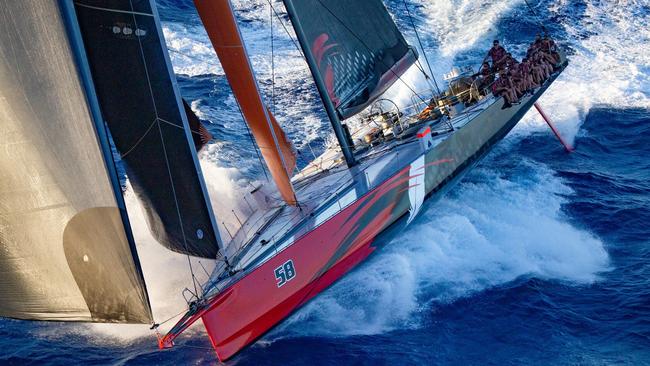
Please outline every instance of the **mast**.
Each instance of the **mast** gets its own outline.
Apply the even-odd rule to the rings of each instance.
[[[320,72],[317,71],[319,68],[315,58],[310,49],[304,46],[309,43],[301,24],[295,17],[296,11],[292,2],[286,0],[284,3],[287,9],[289,17],[293,26],[309,67],[328,116],[348,167],[354,167],[357,163],[351,146],[349,146],[339,116],[333,103],[330,97],[326,86]]]

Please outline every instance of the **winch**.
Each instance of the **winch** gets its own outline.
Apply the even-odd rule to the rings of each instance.
[[[401,119],[402,115],[398,107],[393,101],[386,99],[381,99],[372,106],[369,114],[362,118],[362,123],[373,126],[371,130],[364,135],[364,142],[369,145],[374,146],[381,142],[390,140],[398,137],[404,130]]]

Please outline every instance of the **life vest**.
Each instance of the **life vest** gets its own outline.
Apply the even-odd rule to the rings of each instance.
[[[488,54],[492,59],[493,63],[495,63],[505,56],[506,52],[504,48],[500,45],[496,47],[492,47],[488,53]]]

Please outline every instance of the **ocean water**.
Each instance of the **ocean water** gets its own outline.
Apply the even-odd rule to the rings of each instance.
[[[567,155],[538,115],[531,111],[509,135],[441,201],[426,206],[419,218],[375,255],[227,364],[237,365],[380,365],[384,364],[539,365],[650,365],[650,143],[650,3],[646,1],[580,1],[558,0],[529,1],[540,17],[533,17],[523,1],[407,0],[436,76],[448,71],[453,65],[477,64],[494,37],[519,56],[543,23],[569,52],[570,66],[539,101],[577,151]],[[262,171],[226,81],[190,0],[158,0],[164,31],[182,93],[218,140],[201,153],[201,161],[213,196],[219,196],[223,207],[235,207],[249,180],[263,179]],[[176,348],[158,352],[154,334],[145,326],[84,325],[0,320],[0,365],[45,364],[210,364],[218,362],[200,325],[181,337]],[[306,66],[276,18],[273,23],[275,61],[272,69],[269,6],[265,0],[239,0],[234,2],[262,90],[299,151],[302,165],[331,142],[331,133]],[[185,258],[164,254],[142,227],[142,215],[136,210],[130,212],[156,319],[161,322],[184,308],[180,290],[190,283]],[[416,45],[402,0],[385,1],[407,38]],[[397,84],[387,95],[403,105],[411,100],[408,88]],[[414,70],[404,78],[417,91],[428,87]],[[283,15],[281,2],[272,2]],[[126,202],[137,204],[131,194]],[[274,68],[275,88],[270,79]]]

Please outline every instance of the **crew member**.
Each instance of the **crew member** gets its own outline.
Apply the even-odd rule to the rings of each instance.
[[[520,63],[515,63],[513,67],[509,69],[510,76],[518,96],[518,97],[522,97],[529,91],[529,86],[527,80],[522,72],[522,68]]]
[[[502,60],[502,64],[504,65],[506,69],[512,69],[518,63],[516,59],[514,57],[513,58],[511,53],[506,53],[506,54]]]
[[[494,71],[500,70],[500,63],[506,54],[506,50],[500,45],[498,40],[493,40],[493,46],[488,52],[487,56],[483,60],[484,62],[488,60],[488,58],[492,58],[492,64]]]
[[[488,86],[494,82],[494,75],[488,62],[483,62],[482,66],[478,73],[471,76],[474,78],[479,91],[482,95],[486,95],[484,91]]]
[[[541,44],[541,48],[545,53],[549,55],[549,60],[555,68],[560,62],[560,55],[557,49],[555,42],[550,38],[548,34],[545,34]]]
[[[524,58],[521,63],[520,66],[520,72],[523,78],[525,78],[528,85],[528,90],[531,91],[534,89],[539,87],[540,85],[536,83],[534,78],[533,75],[532,69],[528,58]]]
[[[507,77],[506,72],[503,70],[499,72],[499,77],[493,85],[492,89],[494,96],[503,96],[505,100],[505,105],[504,103],[503,109],[511,107],[513,103],[519,102],[517,96],[512,84],[511,80]]]

